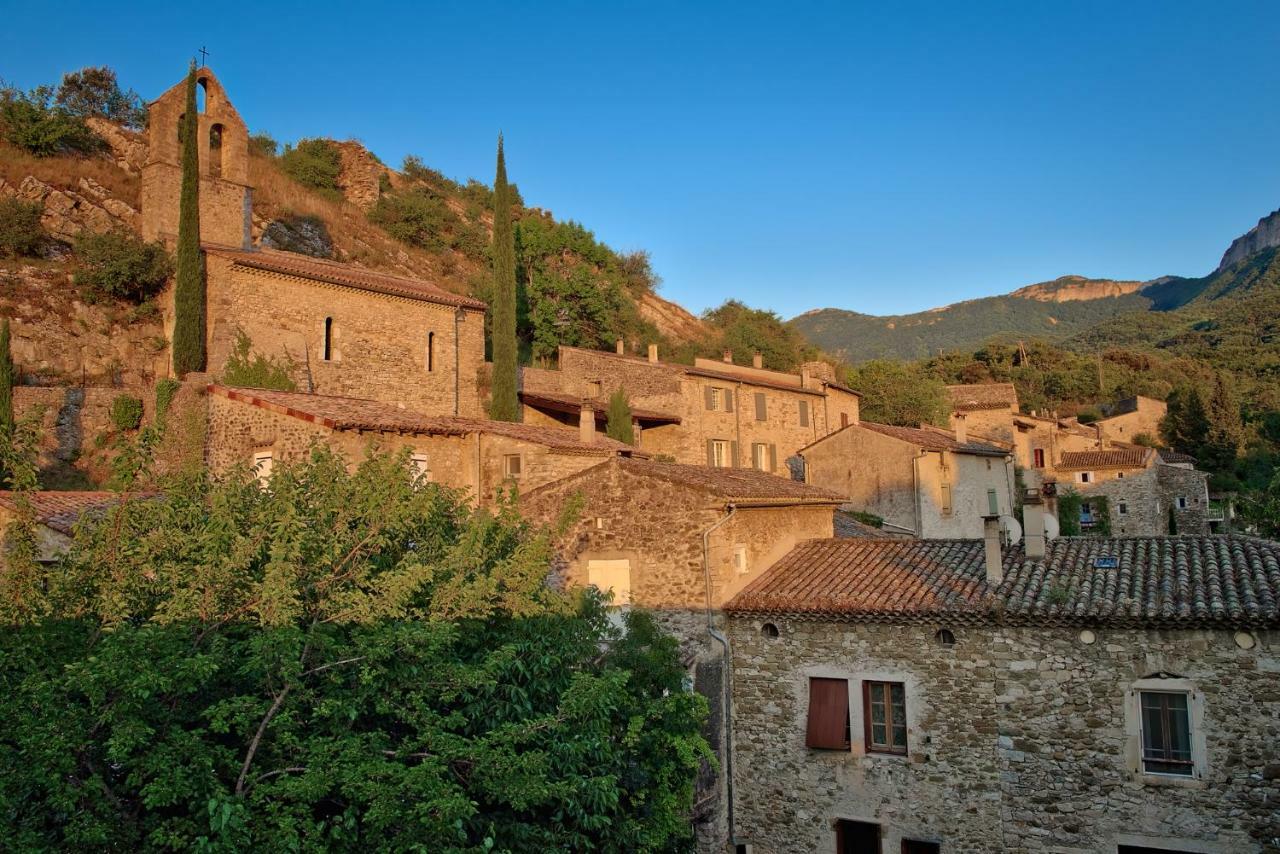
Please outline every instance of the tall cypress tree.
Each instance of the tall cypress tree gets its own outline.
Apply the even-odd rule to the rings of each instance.
[[[633,418],[628,398],[624,389],[620,387],[610,396],[607,412],[606,435],[624,444],[633,445],[635,441]]]
[[[492,240],[492,251],[494,283],[492,305],[492,346],[493,368],[490,417],[496,420],[519,421],[519,408],[517,386],[516,295],[515,249],[511,218],[511,191],[507,182],[502,135],[498,141],[496,174],[494,188],[494,222]]]
[[[191,371],[203,371],[206,366],[206,290],[204,261],[200,246],[199,201],[199,168],[197,138],[199,124],[196,108],[196,66],[192,60],[187,81],[186,106],[181,128],[182,156],[182,174],[176,267],[175,304],[175,323],[173,337],[173,366],[175,374],[180,377]]]
[[[13,400],[13,389],[16,379],[16,371],[11,354],[10,340],[11,336],[9,319],[5,318],[0,323],[0,429],[10,431],[14,423]]]

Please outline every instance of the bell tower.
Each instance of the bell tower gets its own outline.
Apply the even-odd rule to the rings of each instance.
[[[246,126],[228,99],[222,86],[207,66],[197,70],[197,141],[200,177],[200,203],[201,241],[241,248],[250,246],[251,196],[248,174],[248,135]],[[142,170],[141,204],[143,238],[149,240],[161,239],[171,246],[176,243],[182,177],[180,132],[186,104],[186,83],[185,78],[149,105],[148,140],[148,158]]]

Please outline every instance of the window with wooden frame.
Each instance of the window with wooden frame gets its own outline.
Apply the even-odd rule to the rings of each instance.
[[[503,456],[503,477],[511,479],[519,479],[522,474],[522,457],[518,454],[509,454]]]
[[[752,467],[759,471],[769,471],[769,447],[767,443],[753,443],[752,448]]]
[[[809,427],[809,402],[805,400],[798,401],[799,426],[804,427]]]
[[[1194,773],[1190,708],[1187,692],[1141,691],[1139,696],[1141,716],[1142,760],[1143,770],[1148,773],[1190,776]]]
[[[754,394],[755,421],[767,421],[767,399],[765,393],[758,392]]]
[[[941,513],[948,516],[952,514],[953,510],[952,503],[952,489],[951,485],[947,483],[943,483],[940,487],[941,495]]]
[[[714,411],[733,412],[733,395],[731,389],[713,386],[704,387],[705,407],[708,411]]]
[[[809,682],[809,699],[806,740],[806,747],[828,750],[850,750],[851,738],[849,706],[849,688],[848,679],[810,677]]]
[[[863,701],[865,748],[867,752],[888,753],[905,755],[907,751],[907,735],[905,689],[904,683],[873,681],[863,681]]]
[[[708,439],[707,444],[707,463],[709,467],[722,468],[736,467],[737,443],[730,440],[716,439]]]
[[[1038,468],[1045,468],[1045,452],[1043,448],[1035,448],[1033,451],[1033,467]]]

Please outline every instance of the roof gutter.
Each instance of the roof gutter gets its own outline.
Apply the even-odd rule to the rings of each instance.
[[[706,591],[706,614],[708,635],[721,645],[724,664],[724,675],[722,686],[723,724],[726,810],[727,828],[730,845],[737,845],[734,816],[733,744],[732,735],[732,663],[729,639],[714,627],[710,562],[709,555],[711,534],[731,520],[736,512],[736,505],[729,503],[725,514],[702,533],[702,558]]]

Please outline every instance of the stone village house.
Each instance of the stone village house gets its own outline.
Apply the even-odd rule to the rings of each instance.
[[[1014,474],[1010,452],[987,442],[970,441],[961,429],[955,434],[929,426],[914,428],[862,422],[846,426],[799,450],[808,482],[848,497],[848,508],[882,517],[886,531],[908,533],[922,538],[981,537],[984,514],[1010,515],[1013,509]]]
[[[997,850],[1072,852],[1247,852],[1280,850],[1280,655],[1280,544],[1249,537],[1028,538],[1024,546],[1001,550],[998,524],[990,519],[985,540],[818,540],[800,545],[726,604],[732,653],[732,834],[739,852],[983,852]],[[1028,504],[1027,530],[1035,532],[1040,506]]]
[[[1070,484],[1059,483],[1058,489],[1070,488],[1082,494],[1081,525],[1084,532],[1098,525],[1105,508],[1110,533],[1121,536],[1150,536],[1170,533],[1171,521],[1179,534],[1209,534],[1209,498],[1207,473],[1196,470],[1187,457],[1138,446],[1125,446],[1102,450],[1065,452],[1056,467],[1060,477],[1072,477]],[[1105,496],[1106,502],[1096,501]]]
[[[1160,440],[1160,423],[1167,413],[1167,405],[1164,401],[1143,396],[1133,396],[1119,401],[1104,408],[1105,416],[1093,423],[1107,439],[1123,442],[1133,442],[1140,436],[1145,436],[1153,440]]]

